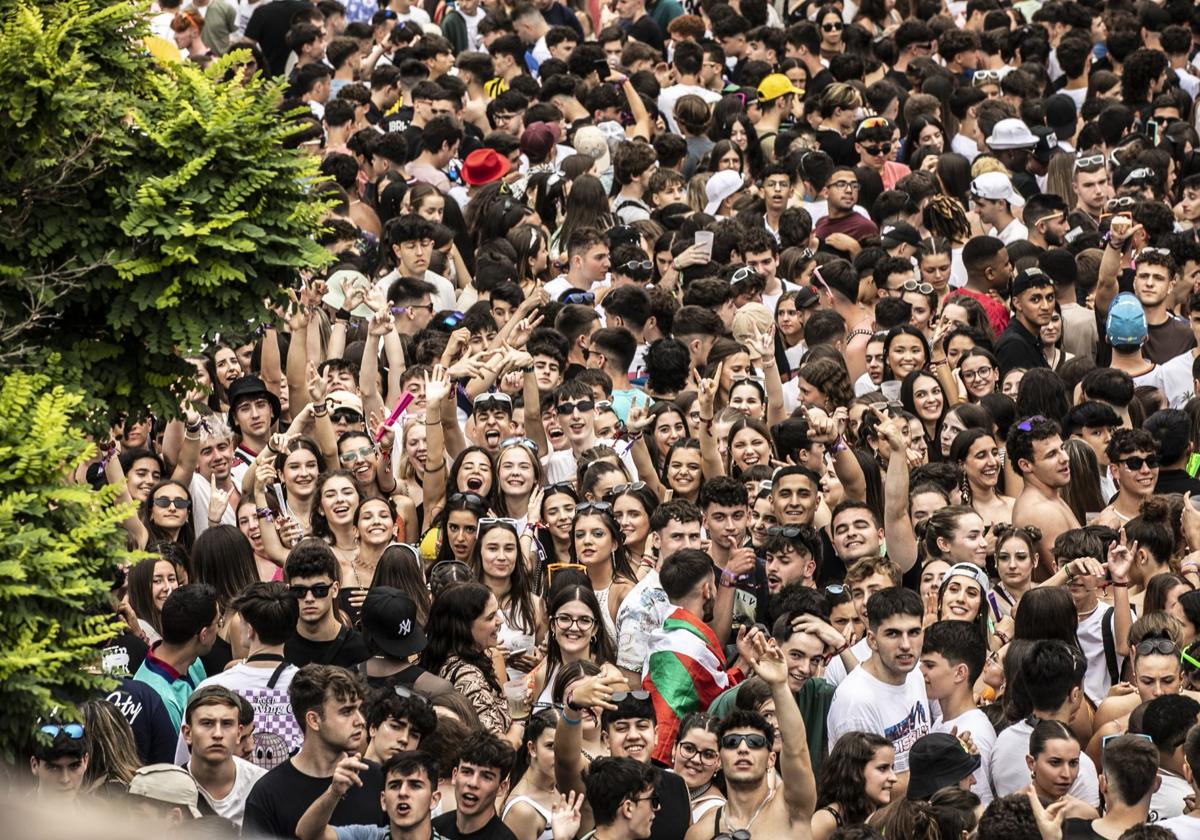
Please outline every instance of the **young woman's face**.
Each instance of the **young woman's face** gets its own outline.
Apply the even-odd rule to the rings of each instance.
[[[936,594],[947,571],[951,565],[942,559],[930,559],[922,568],[919,589],[920,595],[925,598],[932,594]]]
[[[573,659],[588,652],[600,630],[596,616],[584,601],[570,601],[560,607],[551,620],[551,632],[556,640],[564,659]]]
[[[954,563],[971,563],[982,568],[986,566],[987,542],[983,520],[977,513],[969,513],[961,516],[957,521],[953,537],[947,549],[948,558]]]
[[[984,396],[995,391],[997,370],[985,356],[977,355],[963,359],[959,368],[960,377],[969,395],[976,400],[980,399]]]
[[[909,421],[910,440],[909,448],[921,458],[920,464],[928,463],[928,445],[924,431],[924,427],[920,419],[914,418]]]
[[[417,474],[422,474],[426,468],[427,448],[426,428],[422,422],[412,424],[406,429],[404,439],[404,451],[409,463],[415,464]]]
[[[654,425],[654,437],[657,448],[660,453],[666,453],[672,445],[686,435],[686,429],[682,414],[672,411],[666,411],[659,415]]]
[[[617,486],[626,483],[626,478],[624,474],[621,470],[612,470],[599,477],[592,489],[586,494],[589,501],[603,501],[608,492]]]
[[[906,334],[899,334],[893,339],[888,348],[887,355],[887,360],[892,376],[897,380],[901,379],[909,373],[923,368],[926,362],[924,346],[917,337]]]
[[[457,477],[457,490],[461,492],[470,493],[486,497],[491,492],[493,480],[491,462],[489,458],[485,453],[478,451],[473,451],[464,456]]]
[[[731,391],[728,405],[748,417],[761,420],[766,409],[758,389],[751,385],[743,383],[734,386]]]
[[[926,491],[912,496],[910,502],[910,515],[915,525],[926,520],[935,512],[948,504],[947,499],[939,493]]]
[[[689,497],[698,492],[701,479],[701,468],[702,460],[700,450],[684,447],[677,447],[671,454],[667,467],[668,483],[676,495]]]
[[[243,503],[238,507],[237,516],[238,527],[241,532],[250,542],[255,553],[262,555],[264,550],[256,506],[253,501]]]
[[[127,473],[127,487],[131,497],[136,501],[140,502],[146,499],[152,486],[162,478],[159,463],[155,458],[141,458],[134,461]]]
[[[454,559],[461,562],[466,563],[469,559],[477,538],[477,516],[470,511],[463,510],[450,512],[447,519],[446,533],[443,538],[448,541]]]
[[[924,256],[919,260],[919,267],[922,281],[930,283],[939,295],[945,291],[949,284],[951,272],[951,256],[948,252]]]
[[[535,486],[535,469],[531,453],[523,446],[509,446],[499,459],[498,474],[501,491],[508,496],[524,497],[532,493]]]
[[[894,749],[889,746],[877,748],[874,754],[864,768],[864,792],[868,799],[878,807],[884,806],[891,802],[892,790],[897,778],[893,768],[894,756]]]
[[[960,575],[956,575],[947,582],[942,598],[940,619],[948,620],[972,621],[978,617],[982,602],[982,593],[978,583]]]
[[[923,146],[933,146],[940,154],[944,149],[944,136],[942,130],[935,125],[929,124],[922,128],[918,135],[918,147]]]
[[[1030,766],[1031,777],[1037,791],[1048,798],[1056,800],[1067,794],[1078,776],[1081,750],[1079,743],[1073,739],[1062,738],[1047,741],[1041,753],[1037,757],[1028,757],[1027,762]]]
[[[1009,372],[1004,378],[1001,387],[1002,394],[1009,397],[1014,400],[1017,398],[1020,384],[1026,371],[1017,369]]]
[[[627,493],[617,498],[613,504],[613,513],[619,527],[624,536],[624,541],[627,546],[642,546],[649,535],[649,516],[642,504],[635,496]]]
[[[741,159],[737,152],[730,148],[716,163],[715,170],[717,172],[728,170],[738,172],[741,168]]]
[[[942,389],[935,378],[927,376],[921,376],[915,380],[913,390],[913,400],[917,416],[927,424],[935,423],[941,415],[944,404]]]
[[[161,610],[167,598],[179,585],[174,564],[166,560],[158,560],[155,565],[151,585],[151,595],[156,608]]]
[[[217,350],[214,359],[218,379],[225,388],[235,379],[242,375],[241,368],[234,350],[226,347],[222,347]]]
[[[957,365],[958,360],[967,352],[975,346],[975,340],[968,335],[958,335],[951,338],[946,347],[946,355],[947,361],[952,368]]]
[[[760,548],[766,540],[768,528],[779,523],[769,496],[760,499],[756,499],[751,508],[751,534],[753,545]]]
[[[518,556],[518,544],[516,536],[505,527],[492,527],[478,539],[482,569],[485,576],[500,580],[508,579],[515,569]]]
[[[682,777],[689,789],[701,788],[712,780],[720,766],[720,757],[716,734],[699,728],[692,728],[681,735],[674,748],[674,771]]]
[[[485,650],[498,644],[498,638],[503,620],[500,614],[498,601],[494,595],[489,595],[483,611],[473,622],[471,628],[471,634],[477,648]]]
[[[159,527],[170,531],[181,528],[187,522],[190,506],[189,494],[182,488],[173,484],[167,484],[160,487],[155,493],[151,503],[151,521]],[[170,504],[164,507],[161,500],[170,500]]]
[[[968,450],[964,464],[964,469],[969,482],[985,488],[995,488],[999,480],[1000,469],[999,448],[994,438],[989,435],[981,437],[974,442]]]
[[[835,11],[829,11],[820,21],[822,44],[827,50],[840,49],[842,44],[844,25],[839,14]]]
[[[911,308],[910,324],[928,335],[931,328],[932,310],[928,297],[918,292],[906,292],[901,296],[903,301],[909,303]]]
[[[359,498],[358,491],[351,480],[339,476],[326,481],[322,487],[320,502],[322,512],[331,526],[346,526],[352,523],[356,510]]]
[[[554,538],[560,541],[565,541],[569,539],[576,506],[574,499],[565,493],[553,493],[544,498],[542,514],[543,519]]]
[[[745,470],[757,464],[769,465],[771,456],[770,444],[758,431],[747,427],[739,430],[734,436],[730,443],[730,450],[732,463],[741,469]]]
[[[356,524],[360,538],[364,543],[374,546],[386,546],[394,538],[396,521],[387,503],[381,499],[368,499],[360,503]]]
[[[1055,310],[1052,314],[1049,322],[1040,328],[1039,332],[1039,336],[1043,345],[1047,347],[1053,347],[1058,342],[1062,335],[1062,317],[1060,312]]]
[[[309,498],[313,494],[319,470],[316,456],[306,448],[298,448],[287,455],[283,468],[283,480],[288,493],[298,498]]]
[[[1025,540],[1017,537],[1009,537],[997,546],[995,556],[998,574],[1003,584],[1010,590],[1021,591],[1028,586],[1031,580],[1036,559]]]
[[[748,149],[748,136],[744,127],[740,121],[736,121],[730,127],[730,134],[729,138],[732,144],[740,150],[744,152]]]
[[[602,515],[586,515],[578,518],[573,528],[573,538],[579,562],[588,567],[600,564],[611,564],[615,549],[613,538]]]
[[[339,459],[343,468],[350,470],[359,485],[366,485],[375,481],[379,462],[379,455],[370,439],[360,436],[343,436],[338,445]]]
[[[830,411],[828,396],[821,390],[807,381],[801,376],[798,380],[798,390],[801,403],[806,406],[820,409],[827,412]]]
[[[752,372],[751,361],[749,355],[743,352],[737,352],[723,361],[720,387],[724,393],[728,393],[734,381],[749,376]]]
[[[781,334],[786,337],[791,338],[797,337],[801,329],[801,323],[794,299],[782,299],[778,304],[776,310],[776,324]]]
[[[965,430],[965,426],[960,418],[956,409],[953,409],[946,414],[944,419],[940,435],[940,444],[941,452],[943,457],[947,456],[954,439],[959,433]]]
[[[435,192],[427,195],[421,200],[420,205],[416,210],[416,214],[429,221],[439,224],[443,222],[444,206],[444,197],[439,193]]]

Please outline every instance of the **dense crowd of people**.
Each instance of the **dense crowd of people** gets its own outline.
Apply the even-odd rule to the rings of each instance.
[[[281,79],[280,117],[319,171],[311,196],[331,206],[320,234],[331,264],[297,279],[268,322],[228,324],[191,358],[197,375],[175,417],[114,416],[112,438],[74,478],[137,504],[124,529],[145,558],[112,581],[123,630],[100,654],[117,688],[32,730],[30,764],[41,802],[113,803],[160,830],[325,840],[624,840],[1200,838],[1200,135],[1200,9],[1185,0],[775,2],[762,0],[382,1],[378,10],[331,0],[157,0],[146,45],[157,60],[209,63],[230,52],[230,84],[261,74]]]

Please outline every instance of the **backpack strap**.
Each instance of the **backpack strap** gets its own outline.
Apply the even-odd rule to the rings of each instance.
[[[1102,639],[1106,665],[1111,684],[1116,685],[1120,680],[1120,675],[1115,644],[1114,623],[1115,619],[1114,610],[1110,608],[1101,621]]]
[[[276,667],[268,681],[267,686],[270,689],[275,689],[278,680],[284,671],[286,670],[290,663],[282,660],[277,667]]]

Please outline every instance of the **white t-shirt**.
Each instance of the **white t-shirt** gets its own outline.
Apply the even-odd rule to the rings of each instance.
[[[978,709],[973,709],[951,720],[940,719],[932,726],[932,731],[949,733],[956,728],[958,735],[968,731],[981,759],[980,767],[975,774],[975,782],[970,789],[978,796],[984,805],[990,803],[992,796],[989,762],[997,737],[993,726],[985,713]]]
[[[202,681],[195,690],[211,685],[219,685],[241,694],[250,690],[263,690],[269,688],[268,684],[279,663],[269,661],[262,666],[242,663],[231,667]],[[280,674],[274,688],[286,692],[293,678],[299,669],[290,663]],[[189,760],[188,748],[181,732],[177,744],[175,764],[183,764]]]
[[[421,279],[435,287],[431,297],[431,301],[435,307],[434,312],[445,310],[455,310],[457,299],[457,293],[450,281],[432,271],[426,270],[425,274]],[[376,283],[376,288],[380,290],[386,295],[388,289],[394,281],[400,277],[399,270],[393,270]]]
[[[208,511],[211,498],[211,485],[210,480],[206,479],[198,472],[193,472],[189,487],[189,491],[192,502],[193,518],[196,537],[208,529]],[[228,504],[222,516],[221,524],[237,525],[235,505]]]
[[[676,84],[661,90],[657,103],[659,111],[665,118],[671,132],[678,134],[679,129],[673,114],[674,108],[679,99],[686,95],[696,95],[710,105],[720,101],[723,94],[698,86]]]
[[[776,310],[779,302],[783,295],[788,292],[800,290],[800,286],[791,282],[781,278],[781,291],[777,294],[768,295],[764,293],[762,296],[762,302],[773,314]]]
[[[980,154],[978,145],[975,141],[965,135],[959,133],[954,136],[951,141],[951,151],[967,158],[970,163]]]
[[[826,667],[823,677],[828,682],[836,687],[847,678],[847,673],[840,657],[835,657]],[[865,637],[850,648],[851,652],[860,663],[865,662],[873,653]]]
[[[1026,721],[1019,721],[998,734],[991,753],[989,770],[994,796],[998,798],[1015,793],[1030,784],[1031,778],[1026,759],[1029,752],[1029,740],[1034,728]],[[1081,752],[1078,776],[1068,792],[1092,807],[1099,807],[1100,803],[1097,772],[1094,763],[1086,753]]]
[[[894,769],[898,772],[907,772],[909,765],[909,751],[917,739],[930,732],[931,716],[923,677],[918,667],[912,670],[902,685],[896,686],[882,682],[870,674],[865,667],[860,666],[845,678],[836,689],[827,719],[828,737],[831,748],[844,733],[855,731],[873,732],[891,740],[895,751]]]
[[[1106,663],[1102,634],[1102,619],[1113,607],[1101,602],[1095,611],[1080,623],[1077,628],[1077,637],[1087,663],[1087,669],[1084,681],[1084,692],[1097,707],[1107,695],[1112,685]],[[1125,658],[1117,654],[1117,669],[1120,673]]]
[[[1179,776],[1164,770],[1160,766],[1159,775],[1161,783],[1158,789],[1152,796],[1150,804],[1150,822],[1156,823],[1166,819],[1180,817],[1187,813],[1188,809],[1185,803],[1185,798],[1194,794],[1191,786],[1186,780]]]
[[[1195,357],[1190,353],[1184,353],[1157,367],[1160,373],[1163,392],[1171,408],[1182,408],[1194,393],[1194,382],[1192,374]]]
[[[994,228],[989,230],[989,235],[999,238],[1007,245],[1019,241],[1024,240],[1028,238],[1028,228],[1015,218],[1002,230],[998,231]]]
[[[414,4],[412,5],[407,13],[397,13],[397,20],[404,21],[411,21],[423,27],[431,24],[431,19],[428,13],[422,8]]]
[[[197,788],[200,794],[216,814],[231,821],[240,828],[242,824],[247,798],[255,783],[267,773],[266,769],[257,766],[236,756],[232,756],[236,770],[235,781],[229,793],[221,800],[214,799],[201,785],[197,784]]]
[[[547,484],[567,482],[573,483],[576,479],[578,461],[573,451],[569,448],[564,450],[556,451],[542,458],[542,465],[546,475]],[[597,439],[594,444],[612,447],[617,452],[632,482],[638,481],[638,473],[631,456],[629,444],[625,442],[619,443],[612,439]]]
[[[1170,830],[1178,840],[1200,840],[1200,818],[1192,816],[1179,816],[1160,821],[1154,825]]]

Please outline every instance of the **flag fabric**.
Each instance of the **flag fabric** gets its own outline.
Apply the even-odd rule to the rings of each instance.
[[[666,764],[671,764],[671,751],[682,721],[688,714],[704,710],[721,693],[741,680],[742,676],[739,670],[728,671],[722,647],[714,633],[701,619],[682,608],[675,608],[651,638],[650,649],[643,671],[643,688],[650,693],[656,711],[657,737],[652,758]]]

